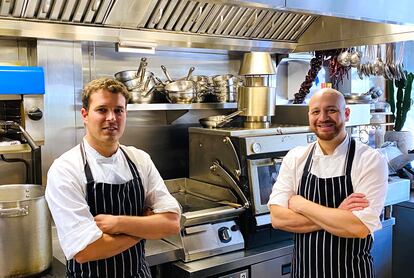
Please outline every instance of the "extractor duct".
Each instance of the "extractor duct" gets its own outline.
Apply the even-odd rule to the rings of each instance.
[[[176,47],[205,48],[244,51],[259,51],[283,53],[331,48],[339,48],[359,45],[413,39],[414,27],[394,24],[414,23],[409,12],[411,3],[407,0],[384,1],[368,0],[363,1],[355,0],[344,1],[328,0],[256,0],[252,1],[236,0],[92,0],[0,0],[0,36],[19,37],[82,41],[111,42],[131,41],[154,44],[158,47]]]

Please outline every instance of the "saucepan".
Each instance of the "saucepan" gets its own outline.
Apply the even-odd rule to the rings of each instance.
[[[216,128],[221,127],[228,123],[236,116],[242,113],[245,110],[239,110],[227,115],[221,115],[211,116],[204,118],[200,119],[199,121],[202,126],[206,128]]]
[[[115,78],[119,81],[123,82],[128,81],[133,79],[138,78],[141,76],[141,72],[144,66],[144,63],[146,63],[147,58],[143,57],[141,60],[139,67],[137,71],[133,70],[127,70],[119,72],[115,74]]]
[[[178,81],[174,81],[164,85],[164,91],[168,99],[171,103],[192,103],[194,99],[196,96],[195,84],[193,81],[185,80],[182,80]]]

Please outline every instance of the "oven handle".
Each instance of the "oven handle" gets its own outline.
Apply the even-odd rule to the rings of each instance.
[[[233,155],[236,165],[237,168],[235,169],[234,170],[235,177],[238,179],[240,177],[241,173],[241,167],[238,155],[237,154],[236,150],[231,140],[227,135],[225,138],[224,136],[223,143],[225,143],[230,148],[233,154]]]
[[[250,207],[250,203],[233,178],[220,164],[216,159],[210,167],[211,172],[214,174],[219,176],[223,178],[225,182],[229,185],[231,189],[233,189],[238,196],[239,196],[242,201],[244,209],[248,209]]]

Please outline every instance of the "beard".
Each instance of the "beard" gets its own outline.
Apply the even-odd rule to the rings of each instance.
[[[335,122],[331,121],[325,121],[327,122],[322,122],[322,124],[332,124],[334,125],[334,129],[332,131],[328,132],[322,132],[318,131],[317,123],[311,127],[311,129],[317,136],[320,140],[328,141],[332,140],[338,136],[344,128],[344,123],[336,124]]]

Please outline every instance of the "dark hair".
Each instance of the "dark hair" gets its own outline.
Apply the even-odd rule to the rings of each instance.
[[[130,93],[127,89],[122,83],[112,78],[102,77],[104,78],[99,78],[91,81],[85,86],[82,92],[82,107],[87,110],[89,109],[89,103],[91,95],[101,89],[102,89],[115,94],[121,93],[125,97],[126,105],[131,97]]]

